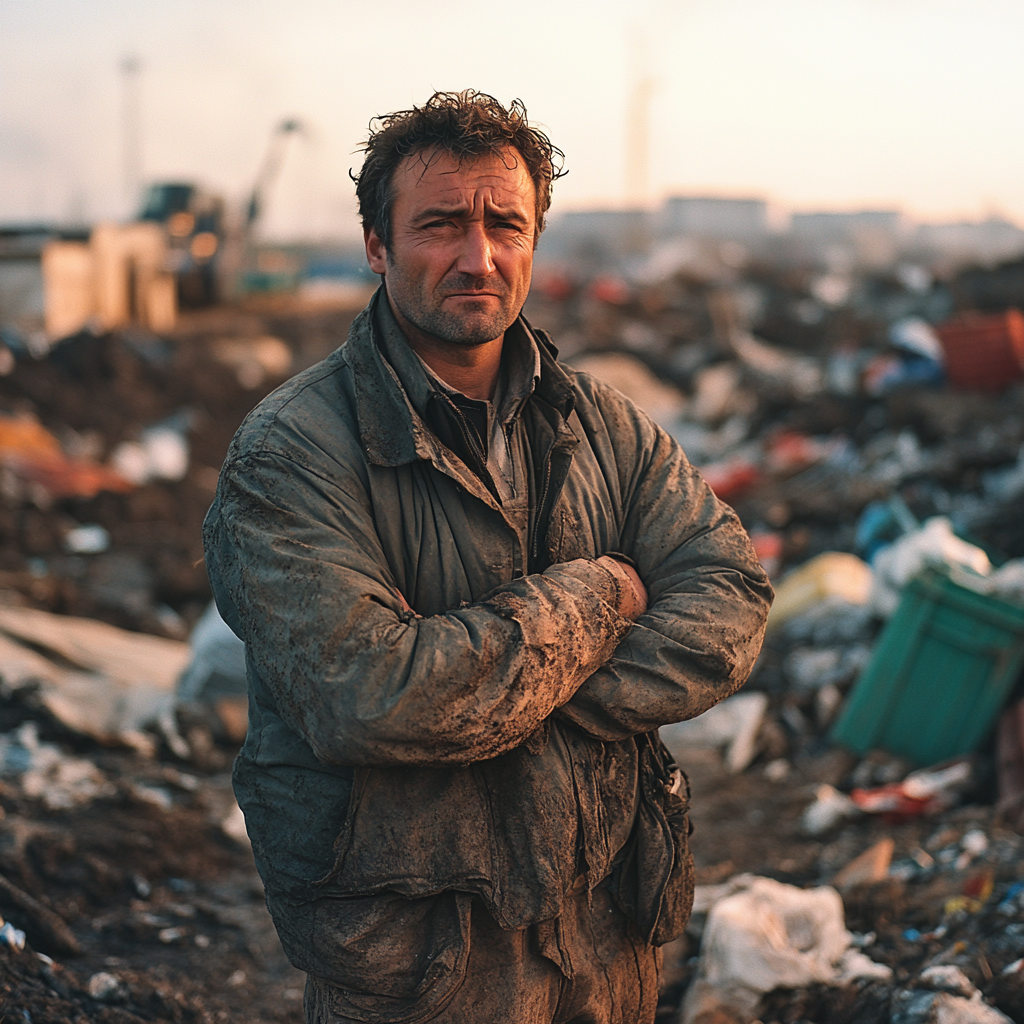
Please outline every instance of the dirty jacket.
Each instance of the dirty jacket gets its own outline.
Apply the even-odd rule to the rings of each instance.
[[[320,899],[381,894],[422,897],[452,890],[477,896],[506,930],[554,918],[581,877],[591,888],[619,867],[621,900],[649,939],[665,939],[671,882],[689,889],[678,802],[665,804],[667,766],[654,729],[701,713],[744,683],[760,646],[771,590],[734,512],[717,500],[672,439],[618,392],[557,362],[549,340],[538,330],[542,374],[516,425],[531,465],[531,529],[525,551],[493,493],[424,424],[381,351],[374,314],[379,292],[342,347],[274,392],[249,415],[232,442],[205,528],[207,567],[220,611],[246,645],[250,728],[234,770],[235,787],[278,929],[293,961],[304,967],[308,942],[290,910]],[[633,624],[618,614],[614,578],[594,561],[611,550],[632,558],[649,592],[649,610]],[[403,611],[402,594],[420,617]]]

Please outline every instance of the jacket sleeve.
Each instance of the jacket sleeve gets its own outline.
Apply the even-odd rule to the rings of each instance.
[[[422,619],[404,610],[376,534],[368,498],[358,474],[330,481],[283,455],[262,453],[229,460],[204,529],[208,570],[221,613],[246,644],[248,658],[282,718],[308,742],[321,762],[350,766],[463,764],[496,756],[520,744],[608,658],[632,624],[618,614],[614,575],[592,561],[579,559],[509,583],[475,604]]]
[[[616,424],[615,449],[624,509],[621,550],[632,558],[649,593],[649,607],[608,660],[578,690],[559,714],[599,740],[613,741],[697,716],[737,690],[747,679],[760,650],[773,591],[739,519],[730,507],[719,501],[673,439],[617,393],[604,394],[604,403],[612,403],[611,417]]]

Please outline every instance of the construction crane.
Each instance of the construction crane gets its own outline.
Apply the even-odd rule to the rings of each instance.
[[[237,295],[242,276],[255,260],[252,235],[263,210],[267,194],[280,172],[289,137],[305,130],[300,120],[289,117],[275,126],[248,200],[237,217],[227,217],[223,199],[194,182],[183,181],[157,182],[148,187],[138,219],[160,223],[166,227],[169,247],[169,259],[177,278],[179,301],[186,306],[207,305],[223,297]],[[125,73],[138,74],[134,63]]]
[[[262,212],[267,192],[279,174],[284,157],[288,140],[292,136],[305,130],[302,124],[298,119],[284,119],[272,132],[268,147],[255,182],[246,209],[244,225],[244,235],[249,238]]]

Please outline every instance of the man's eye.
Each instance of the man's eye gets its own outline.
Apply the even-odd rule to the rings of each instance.
[[[435,220],[424,225],[424,229],[442,228],[451,226],[452,222],[453,221],[446,219]]]

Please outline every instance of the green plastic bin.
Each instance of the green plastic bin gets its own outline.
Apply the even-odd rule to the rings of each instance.
[[[830,737],[858,754],[879,747],[925,766],[973,752],[989,733],[1024,664],[1024,608],[958,585],[941,572],[930,570],[908,584],[896,612],[883,631],[870,662],[855,685]]]

